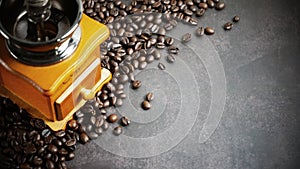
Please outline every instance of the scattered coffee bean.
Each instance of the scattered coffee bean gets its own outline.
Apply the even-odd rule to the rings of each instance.
[[[121,119],[121,121],[122,125],[127,126],[129,125],[131,121],[130,120],[130,119],[125,116],[124,115]]]
[[[174,41],[175,40],[171,37],[167,37],[165,40],[165,44],[166,46],[170,46],[173,45]]]
[[[232,20],[232,21],[236,23],[239,22],[240,18],[239,16],[234,16]]]
[[[165,70],[166,67],[165,66],[163,63],[159,63],[158,66],[159,69],[164,70]]]
[[[144,100],[141,105],[143,106],[141,107],[145,110],[149,110],[151,107],[151,105],[149,101],[145,100]]]
[[[132,88],[134,89],[138,89],[142,84],[140,80],[136,80],[132,82]]]
[[[214,29],[210,27],[206,27],[204,31],[206,35],[213,35],[215,33]]]
[[[114,128],[113,133],[116,135],[120,135],[121,134],[123,129],[122,128],[121,126],[118,126]]]
[[[204,35],[204,28],[202,27],[198,27],[196,30],[196,34],[197,36],[201,36]]]
[[[225,23],[223,27],[225,29],[223,30],[228,30],[232,29],[233,25],[231,22],[226,22],[228,23]]]
[[[96,139],[100,136],[98,134],[94,132],[90,132],[89,134],[88,132],[89,137],[93,140],[94,139]]]
[[[170,54],[167,56],[167,61],[170,63],[174,63],[176,59],[176,57],[174,55]]]
[[[207,4],[209,8],[214,8],[215,6],[215,4],[213,0],[207,0]]]
[[[118,120],[118,116],[116,114],[112,114],[108,116],[107,121],[111,123],[113,123],[117,121]]]
[[[146,98],[147,101],[151,102],[154,98],[154,94],[152,92],[148,92],[150,93],[147,93]]]
[[[225,3],[223,2],[218,2],[215,7],[217,10],[223,10],[225,7]]]
[[[187,42],[191,41],[192,37],[193,36],[189,33],[187,33],[182,36],[182,40],[183,42]]]
[[[179,50],[179,48],[175,46],[171,46],[168,48],[168,52],[171,54],[178,54]]]

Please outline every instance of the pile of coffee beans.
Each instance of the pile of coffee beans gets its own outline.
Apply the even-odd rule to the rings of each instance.
[[[0,97],[0,168],[19,168],[23,169],[36,168],[67,168],[66,161],[71,160],[75,157],[75,150],[78,143],[84,144],[101,136],[102,132],[109,131],[116,135],[126,132],[126,128],[130,123],[130,119],[108,111],[108,107],[118,107],[123,105],[123,101],[127,96],[124,92],[124,87],[126,83],[131,83],[132,90],[136,90],[142,86],[142,82],[135,78],[135,71],[144,69],[153,62],[162,58],[161,50],[167,50],[168,54],[166,58],[169,64],[175,64],[176,56],[179,52],[179,49],[174,42],[173,38],[167,36],[167,32],[173,29],[177,26],[178,22],[182,22],[196,27],[196,35],[200,37],[204,35],[213,35],[215,32],[214,28],[198,26],[198,17],[202,17],[208,9],[212,9],[221,10],[225,8],[225,3],[218,0],[133,0],[129,1],[115,0],[83,0],[84,13],[96,20],[108,26],[111,33],[109,38],[101,46],[101,66],[110,70],[113,75],[112,80],[101,89],[93,100],[90,100],[74,114],[74,120],[69,121],[66,130],[53,132],[42,120],[33,118],[28,113],[6,98]],[[149,92],[142,101],[141,107],[145,110],[149,110],[154,97],[153,93]],[[186,43],[192,40],[192,34],[188,32],[182,35],[182,42]],[[226,30],[230,30],[233,24],[229,22],[222,26]],[[157,67],[162,70],[164,70],[168,67],[159,61]],[[231,20],[234,23],[238,22],[240,18],[236,16]],[[117,123],[118,121],[118,126],[110,127]]]
[[[71,160],[75,157],[75,151],[77,142],[84,144],[89,141],[89,137],[84,131],[81,126],[76,120],[69,121],[66,130],[57,131],[55,132],[50,129],[42,120],[30,117],[28,113],[15,104],[10,100],[6,98],[0,97],[0,153],[3,157],[0,161],[0,168],[19,168],[23,169],[38,168],[61,169],[66,169],[67,167],[65,162]]]

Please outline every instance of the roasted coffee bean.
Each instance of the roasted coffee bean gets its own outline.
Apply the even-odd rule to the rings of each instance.
[[[96,133],[101,135],[103,133],[103,129],[100,127],[96,128],[95,131]]]
[[[151,107],[151,105],[149,101],[145,100],[144,100],[141,105],[144,110],[149,110]]]
[[[214,29],[210,27],[206,27],[204,31],[206,35],[213,35],[215,33]]]
[[[193,18],[192,17],[189,21],[190,24],[195,26],[199,24],[198,23],[197,19]]]
[[[196,30],[196,34],[197,36],[201,36],[204,35],[204,28],[202,27],[198,27]]]
[[[87,134],[85,133],[81,133],[80,136],[80,140],[82,144],[84,144],[88,142],[89,140],[89,138]]]
[[[115,106],[119,107],[123,105],[123,100],[119,98],[118,98],[116,102]]]
[[[46,168],[49,169],[55,169],[55,165],[51,160],[47,160],[46,163]]]
[[[76,120],[71,120],[68,122],[68,126],[72,129],[76,130],[78,128],[78,124],[77,124]]]
[[[199,16],[203,16],[206,10],[203,8],[201,8],[196,11],[196,16],[201,17]]]
[[[67,147],[74,146],[76,144],[76,140],[74,139],[69,139],[71,140],[67,140],[65,143],[65,144]]]
[[[41,129],[41,130],[45,128],[46,126],[43,120],[39,119],[32,119],[33,123],[34,123],[34,127],[38,128],[36,129]]]
[[[208,7],[208,5],[209,4],[205,3],[201,2],[203,3],[199,3],[198,7],[201,8],[205,9],[205,11]]]
[[[197,7],[196,5],[193,5],[188,8],[193,12],[196,12],[198,8]]]
[[[98,117],[97,118],[95,124],[96,127],[101,127],[103,125],[104,121],[104,119],[102,115]]]
[[[187,9],[185,9],[184,12],[186,15],[192,16],[193,14],[193,12],[191,10]]]
[[[55,145],[50,145],[49,144],[48,149],[51,153],[55,153],[59,150],[58,149]]]
[[[35,166],[39,166],[43,164],[43,160],[40,158],[36,156],[35,156],[33,160],[33,163]]]
[[[148,55],[146,58],[146,62],[148,63],[152,63],[154,60],[155,59],[153,55]]]
[[[97,139],[99,136],[97,133],[93,132],[89,132],[88,134],[91,139],[94,140],[92,139]]]
[[[72,151],[71,153],[70,153],[66,156],[66,160],[69,161],[73,159],[74,159],[75,155]]]
[[[168,23],[164,25],[164,28],[168,31],[172,30],[174,27],[171,23]]]
[[[142,70],[146,68],[147,66],[147,62],[145,61],[141,62],[139,64],[139,69]]]
[[[163,63],[159,63],[158,66],[159,69],[164,70],[165,70],[166,67],[165,66]]]
[[[183,35],[182,38],[182,42],[187,42],[191,41],[192,37],[191,33],[187,33]]]
[[[118,116],[116,114],[112,114],[108,116],[107,121],[111,123],[113,123],[117,121],[118,120]]]
[[[130,119],[125,116],[124,116],[121,118],[121,122],[123,126],[128,126],[130,123],[131,122]]]
[[[113,133],[116,135],[120,135],[121,134],[123,129],[122,128],[121,126],[118,126],[114,128]]]
[[[52,132],[48,129],[44,129],[41,134],[42,134],[43,137],[48,137],[51,133]]]
[[[171,37],[167,37],[166,39],[165,37],[165,44],[166,46],[170,46],[173,45],[174,41],[175,40]]]
[[[157,48],[160,49],[164,49],[165,48],[165,44],[162,42],[157,42],[156,45]]]
[[[120,75],[118,79],[118,80],[120,83],[124,83],[128,81],[129,80],[127,75],[123,74],[124,75]]]
[[[207,0],[207,4],[209,8],[214,8],[215,6],[215,2],[214,4],[213,0]]]
[[[223,2],[218,2],[215,7],[217,10],[223,10],[225,7],[225,3]]]
[[[136,80],[132,82],[132,88],[134,89],[138,89],[142,84],[140,80]]]
[[[232,29],[233,25],[231,22],[226,22],[228,23],[225,23],[223,27],[225,29],[223,30],[228,30]]]
[[[170,54],[168,55],[167,56],[167,61],[170,63],[174,63],[176,59],[176,57],[174,55]]]
[[[24,153],[27,154],[32,154],[36,153],[37,150],[35,146],[31,144],[29,145],[27,145],[24,149]]]
[[[54,144],[58,147],[61,147],[63,145],[62,141],[58,140],[59,139],[55,139],[51,142]]]
[[[150,93],[147,93],[146,98],[147,101],[151,102],[154,98],[154,94],[152,92],[148,92]]]
[[[179,48],[175,46],[171,46],[168,48],[168,52],[171,54],[178,54],[179,50]]]
[[[240,18],[239,16],[234,16],[232,20],[232,21],[236,23],[239,22]]]
[[[149,53],[153,55],[156,60],[159,60],[161,58],[161,54],[160,53],[157,49],[154,49]]]

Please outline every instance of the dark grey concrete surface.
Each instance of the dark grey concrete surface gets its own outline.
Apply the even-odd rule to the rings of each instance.
[[[226,0],[227,7],[220,12],[210,10],[200,20],[200,24],[215,27],[217,34],[208,37],[218,53],[224,66],[226,81],[226,102],[224,111],[217,128],[208,140],[203,143],[199,143],[199,134],[202,118],[199,114],[193,127],[185,138],[173,148],[155,156],[143,158],[135,158],[120,156],[106,150],[94,142],[84,145],[80,145],[76,151],[76,157],[73,161],[69,162],[70,168],[79,169],[136,169],[140,168],[147,169],[197,169],[201,168],[208,169],[293,169],[300,168],[300,91],[300,2],[295,0],[284,1],[280,0],[258,0],[254,1],[244,0]],[[222,26],[226,21],[230,21],[234,15],[239,15],[242,20],[230,31],[223,31]],[[162,122],[155,125],[166,125]],[[160,147],[151,145],[153,149]]]

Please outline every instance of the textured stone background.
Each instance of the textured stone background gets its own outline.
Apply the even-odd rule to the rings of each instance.
[[[293,169],[300,168],[300,92],[300,3],[296,0],[283,1],[279,0],[225,0],[227,7],[221,12],[209,10],[201,20],[201,24],[216,27],[216,34],[208,38],[214,45],[222,60],[226,76],[227,86],[227,95],[225,109],[218,128],[204,144],[198,144],[199,132],[199,123],[195,125],[186,138],[171,150],[155,157],[143,158],[126,158],[108,152],[93,142],[84,146],[80,145],[76,152],[76,159],[69,162],[70,168],[79,169],[135,169],[139,168],[152,169],[194,169],[198,168],[213,169],[272,169]],[[235,15],[239,15],[242,19],[230,32],[222,31],[222,25]]]

